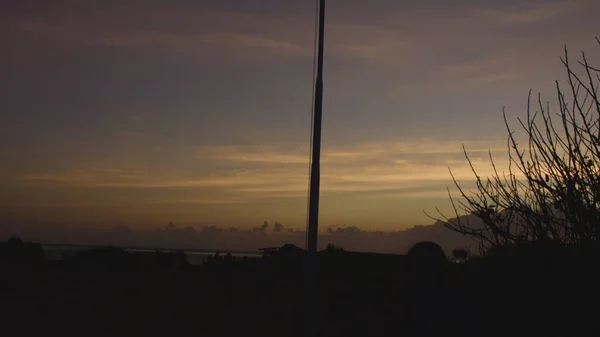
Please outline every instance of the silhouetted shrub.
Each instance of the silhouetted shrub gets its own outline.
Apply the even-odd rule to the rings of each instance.
[[[181,251],[171,252],[164,252],[159,251],[155,252],[154,260],[157,266],[162,269],[175,270],[183,269],[189,266],[189,262],[186,254]]]
[[[442,272],[447,262],[447,258],[443,249],[436,243],[428,241],[416,243],[408,252],[407,255],[409,272],[410,271],[417,274],[414,275],[421,277],[428,278],[434,277]]]
[[[409,250],[407,255],[411,264],[421,264],[438,265],[446,263],[446,256],[442,248],[437,244],[433,242],[429,241],[424,241],[416,244]]]

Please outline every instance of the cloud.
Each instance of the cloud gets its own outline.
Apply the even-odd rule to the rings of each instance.
[[[305,53],[307,50],[301,46],[285,40],[282,40],[259,35],[235,33],[174,33],[152,32],[133,32],[114,37],[100,38],[96,43],[101,45],[130,48],[164,48],[175,52],[199,54],[209,52],[210,48],[220,47],[227,48],[227,52],[238,52],[242,51],[246,52],[257,51],[264,54],[292,55]]]
[[[125,142],[133,142],[141,140],[143,140],[146,136],[143,132],[131,130],[120,130],[116,132],[116,136],[117,140]]]
[[[77,10],[76,6],[63,4],[63,11],[52,16],[37,16],[30,13],[21,13],[11,20],[13,28],[30,36],[41,37],[56,43],[84,46],[102,46],[142,50],[164,51],[195,56],[227,56],[238,59],[255,59],[262,56],[299,56],[309,58],[313,56],[314,20],[313,15],[284,17],[268,13],[251,13],[217,10],[202,5],[166,4],[143,6],[122,5],[95,12]],[[374,24],[345,24],[328,22],[326,28],[328,44],[326,52],[330,55],[362,59],[376,64],[386,61],[396,61],[411,51],[405,42],[405,38],[398,31]]]
[[[378,62],[392,61],[396,62],[406,54],[409,50],[405,38],[399,31],[385,28],[380,26],[355,24],[356,25],[340,24],[331,23],[326,25],[327,40],[330,43],[327,47],[332,49],[334,55],[343,55]]]
[[[238,162],[273,163],[284,164],[301,164],[308,163],[308,146],[294,148],[289,146],[255,145],[229,145],[227,146],[217,146],[203,147],[196,152],[198,159],[217,159]],[[306,151],[306,155],[301,153]]]
[[[224,146],[204,147],[197,152],[202,163],[214,168],[199,174],[154,169],[130,170],[115,168],[81,168],[76,170],[60,172],[33,172],[22,175],[21,182],[34,185],[48,183],[85,188],[184,189],[197,191],[196,196],[189,198],[171,198],[155,202],[169,204],[202,204],[213,205],[256,201],[261,199],[306,197],[308,187],[308,153],[302,146],[290,145]],[[452,186],[449,167],[458,181],[470,181],[475,178],[464,157],[460,141],[425,139],[359,143],[328,147],[324,152],[321,172],[322,192],[324,196],[338,193],[398,198],[424,198],[445,195],[447,186]],[[497,164],[500,170],[505,166],[506,145],[496,141],[465,141],[466,147],[475,166],[483,176],[492,172],[487,151],[492,150],[496,155]]]
[[[365,160],[380,158],[391,161],[400,155],[440,155],[463,154],[461,144],[464,143],[470,152],[487,152],[488,150],[497,151],[506,149],[505,141],[491,140],[440,140],[429,136],[417,139],[370,141],[333,146],[323,145],[323,162],[335,162]],[[294,164],[308,164],[308,146],[293,144],[275,144],[273,145],[237,145],[201,147],[197,152],[198,158],[203,159],[265,163]]]
[[[279,233],[283,232],[285,228],[281,223],[277,222],[275,222],[273,226],[273,232]]]
[[[343,227],[333,227],[327,228],[327,233],[329,234],[338,235],[351,234],[355,234],[362,233],[361,229],[355,226],[345,226]]]
[[[500,57],[492,57],[460,62],[443,66],[441,72],[442,78],[449,82],[458,81],[463,84],[478,84],[491,83],[509,80],[518,76],[517,71],[519,64],[518,58],[510,56],[503,55]]]
[[[306,49],[299,45],[283,40],[274,39],[256,35],[230,34],[221,33],[219,34],[206,34],[200,39],[204,42],[219,45],[221,44],[233,46],[239,46],[247,48],[257,48],[271,50],[283,53],[301,53],[306,51]]]
[[[262,226],[258,227],[254,227],[250,230],[254,233],[259,233],[266,234],[267,232],[268,226],[269,228],[269,223],[266,221],[264,221]]]
[[[137,228],[121,225],[110,228],[83,228],[79,226],[51,225],[13,225],[3,224],[0,228],[0,240],[16,234],[27,240],[47,243],[104,245],[111,244],[127,247],[157,247],[181,249],[214,249],[224,252],[230,250],[252,250],[256,251],[260,248],[279,246],[290,243],[304,248],[306,231],[289,227],[285,232],[281,226],[271,232],[267,232],[268,224],[266,220],[263,225],[247,229],[209,225],[197,228],[192,225],[183,227],[163,226],[152,228]],[[319,249],[323,249],[330,243],[350,251],[361,251],[404,254],[411,246],[420,241],[431,240],[441,245],[448,253],[456,247],[476,247],[469,238],[446,229],[440,222],[425,226],[416,226],[405,230],[393,231],[369,231],[353,225],[341,225],[323,229],[319,235]],[[471,225],[478,225],[474,221]]]
[[[493,83],[498,82],[509,80],[514,78],[518,76],[517,73],[511,72],[509,73],[494,73],[477,77],[471,79],[471,81],[477,84]]]
[[[512,83],[518,78],[548,67],[553,60],[548,56],[559,50],[548,50],[550,43],[539,44],[540,35],[532,31],[520,31],[506,35],[506,28],[498,29],[498,24],[509,26],[550,20],[582,8],[592,2],[585,0],[568,1],[535,1],[513,6],[495,2],[489,6],[452,6],[446,10],[432,10],[415,5],[407,11],[390,4],[374,6],[371,14],[365,17],[352,13],[352,20],[344,20],[344,10],[336,8],[326,25],[326,53],[328,69],[336,68],[345,62],[360,61],[366,67],[348,67],[328,80],[339,91],[365,93],[366,87],[378,92],[390,90],[395,94],[415,92],[419,94],[441,86],[445,90],[467,90],[483,84]],[[101,11],[94,11],[72,4],[55,6],[53,15],[41,16],[32,12],[21,13],[10,19],[13,31],[20,31],[19,39],[42,38],[60,46],[77,47],[105,47],[110,49],[147,52],[156,57],[168,55],[196,60],[225,60],[229,62],[262,62],[273,59],[310,62],[313,52],[314,25],[312,7],[294,4],[286,11],[273,12],[258,10],[244,12],[241,6],[236,10],[224,9],[205,3],[156,3],[143,6],[125,2],[117,5],[105,5]],[[496,59],[495,67],[446,75],[446,67],[476,63],[478,59]],[[380,82],[363,86],[347,84],[364,80],[364,71],[381,72],[379,76],[371,75]],[[566,34],[565,28],[547,33],[557,41],[573,41],[575,33]],[[535,42],[536,56],[525,51]],[[390,78],[382,90],[382,78]],[[566,21],[564,26],[574,26]],[[290,9],[303,9],[295,12]]]
[[[593,2],[586,0],[554,0],[550,1],[538,1],[522,2],[512,8],[506,10],[494,9],[479,9],[478,12],[488,18],[496,20],[506,24],[515,25],[536,23],[556,18],[560,16],[583,8]]]
[[[95,45],[135,49],[167,50],[178,53],[199,55],[208,53],[216,47],[223,47],[223,51],[232,52],[246,52],[257,51],[263,54],[275,54],[290,55],[311,52],[305,48],[292,42],[285,40],[258,34],[199,32],[176,32],[149,30],[145,30],[135,27],[115,27],[111,30],[99,30],[93,22],[70,21],[57,23],[40,19],[29,19],[19,23],[19,27],[25,32],[57,41],[73,43],[84,45]]]
[[[63,11],[56,11],[51,15],[41,16],[37,13],[24,11],[14,13],[10,19],[11,31],[23,37],[43,38],[57,44],[77,47],[96,46],[142,50],[161,51],[190,55],[195,57],[204,56],[226,55],[232,57],[237,53],[242,52],[244,57],[275,55],[312,55],[311,43],[298,37],[295,20],[288,23],[274,16],[231,12],[217,11],[200,4],[192,7],[182,4],[166,4],[143,6],[137,6],[124,3],[118,6],[105,5],[101,10],[91,11],[72,4],[56,5]]]

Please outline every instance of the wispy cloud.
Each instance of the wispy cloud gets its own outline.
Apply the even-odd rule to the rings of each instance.
[[[493,83],[498,82],[509,80],[514,78],[518,76],[517,73],[512,72],[508,72],[504,73],[500,72],[502,73],[492,73],[490,74],[472,78],[470,81],[477,84]]]
[[[146,136],[143,132],[132,130],[128,130],[124,129],[116,132],[116,136],[117,140],[120,140],[125,142],[136,141],[144,139]]]
[[[200,54],[207,52],[209,48],[214,48],[218,47],[227,48],[231,51],[259,51],[263,53],[291,54],[306,53],[310,54],[310,49],[290,41],[260,34],[192,31],[188,32],[174,32],[155,30],[146,30],[141,28],[128,26],[109,27],[105,30],[97,29],[98,25],[91,22],[79,21],[54,22],[42,19],[28,19],[17,24],[25,32],[42,36],[48,39],[85,45],[99,45],[135,49],[157,49],[168,50],[172,52]]]
[[[209,146],[200,148],[196,154],[197,158],[202,159],[218,159],[239,162],[274,163],[281,164],[302,164],[308,162],[308,147],[300,147],[261,145],[230,145],[228,146]]]
[[[485,58],[452,64],[443,67],[442,72],[442,77],[449,81],[457,81],[460,83],[478,84],[487,83],[492,83],[511,79],[517,76],[518,62],[514,57],[508,57],[504,56]]]
[[[56,42],[87,46],[94,45],[133,49],[144,49],[159,50],[196,56],[223,55],[251,58],[260,55],[296,56],[313,57],[313,19],[310,15],[302,18],[283,18],[272,15],[243,13],[233,11],[227,12],[172,5],[138,7],[125,6],[117,8],[109,18],[100,13],[92,15],[73,16],[66,12],[59,18],[36,17],[32,16],[12,19],[14,27],[19,31]],[[362,59],[375,62],[396,61],[410,51],[398,31],[375,25],[355,25],[328,23],[326,27],[328,42],[327,53],[331,55]],[[176,22],[168,18],[178,18]]]
[[[591,1],[585,0],[554,0],[552,1],[536,1],[523,2],[512,8],[506,10],[494,9],[479,9],[478,12],[488,18],[499,21],[506,24],[528,24],[540,22],[556,18],[560,16],[583,8],[591,3]]]
[[[186,53],[199,53],[206,52],[208,48],[222,47],[234,50],[257,50],[263,53],[290,54],[307,53],[308,49],[289,41],[253,34],[231,33],[173,33],[140,31],[136,32],[123,33],[118,36],[101,38],[95,42],[102,45],[132,48],[167,48],[172,51]]]
[[[208,8],[205,3],[191,6],[184,4],[137,5],[125,2],[117,6],[108,5],[102,10],[94,11],[87,8],[82,9],[75,4],[65,7],[51,15],[40,15],[34,12],[25,12],[15,13],[10,19],[11,31],[24,37],[31,36],[44,38],[58,44],[67,44],[73,46],[103,46],[133,49],[148,49],[201,56],[224,55],[234,56],[241,51],[248,54],[243,56],[252,58],[254,52],[262,55],[288,55],[300,54],[313,55],[307,39],[298,38],[298,29],[292,29],[298,24],[293,20],[289,24],[275,16],[218,11]]]
[[[399,155],[433,155],[462,153],[462,143],[472,152],[482,152],[503,150],[506,148],[503,142],[483,140],[437,140],[428,136],[417,139],[362,142],[345,145],[323,146],[323,161],[326,162],[375,158],[393,160]],[[238,145],[201,147],[196,154],[201,158],[209,157],[215,159],[280,163],[308,163],[308,147],[294,144],[282,144],[278,145]]]
[[[356,25],[328,24],[326,27],[328,35],[328,40],[334,55],[342,55],[364,59],[369,61],[384,62],[392,61],[397,62],[410,50],[403,35],[399,31],[373,25]]]
[[[299,146],[246,146],[206,147],[198,151],[198,159],[213,166],[222,168],[200,176],[194,176],[153,171],[130,171],[118,169],[81,169],[68,172],[34,173],[23,175],[21,180],[29,183],[48,182],[91,188],[174,188],[218,190],[227,195],[219,202],[240,202],[257,198],[290,197],[303,197],[307,194],[308,153]],[[387,143],[366,143],[328,148],[324,153],[322,173],[322,188],[325,195],[332,193],[370,193],[387,192],[388,197],[415,197],[438,196],[451,182],[448,168],[452,169],[456,178],[465,181],[474,179],[472,173],[463,157],[461,141],[440,141],[432,139],[423,139],[408,141],[391,141]],[[465,142],[475,164],[484,174],[492,171],[487,156],[487,151],[500,152],[499,163],[501,168],[505,148],[501,142],[489,142],[487,148],[484,141]],[[179,201],[183,203],[210,202],[205,197]]]

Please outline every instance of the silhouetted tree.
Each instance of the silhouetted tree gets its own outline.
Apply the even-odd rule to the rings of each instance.
[[[344,249],[335,245],[330,243],[331,244],[328,244],[324,250],[324,251],[329,253],[340,252],[344,252]]]
[[[11,236],[7,241],[8,244],[11,245],[22,245],[23,243],[22,239],[18,236]]]
[[[416,244],[408,251],[407,256],[410,264],[416,267],[426,269],[434,268],[435,269],[439,268],[444,265],[447,260],[444,250],[437,244],[433,242],[429,241],[423,241]]]
[[[92,271],[125,271],[130,267],[131,259],[131,254],[128,252],[116,246],[105,246],[90,249],[78,252],[74,258],[81,269]]]
[[[448,301],[444,288],[445,282],[444,275],[447,258],[445,252],[438,244],[428,241],[416,243],[407,253],[408,263],[408,275],[406,273],[408,289],[408,299],[409,310],[407,314],[409,322],[409,327],[415,328],[419,331],[423,332],[432,333],[432,329],[438,328],[445,325],[445,307]]]
[[[466,158],[476,179],[476,191],[470,194],[462,188],[451,173],[454,182],[459,191],[461,198],[457,201],[450,197],[456,215],[456,219],[449,219],[439,211],[447,228],[472,237],[477,240],[482,250],[500,246],[519,245],[530,242],[552,242],[558,244],[575,244],[594,248],[600,241],[600,99],[598,92],[600,69],[590,65],[584,52],[577,63],[582,73],[577,74],[565,47],[565,55],[561,59],[567,74],[566,89],[557,80],[556,87],[558,102],[557,109],[551,112],[549,103],[544,104],[538,95],[537,111],[531,112],[531,91],[528,99],[527,118],[518,120],[527,140],[524,144],[519,144],[504,112],[504,119],[508,134],[509,172],[499,172],[490,152],[489,156],[493,169],[492,175],[484,179],[477,173],[467,152],[463,147]],[[483,226],[472,226],[460,216],[462,212],[476,216],[483,221]]]

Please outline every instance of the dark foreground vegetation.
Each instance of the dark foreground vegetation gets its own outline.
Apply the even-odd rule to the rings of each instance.
[[[248,259],[216,256],[200,266],[189,265],[183,253],[130,253],[115,247],[94,248],[62,261],[45,261],[41,245],[25,243],[16,238],[0,245],[2,331],[7,336],[301,336],[304,327],[304,251],[283,249],[265,253],[264,258]],[[600,252],[567,246],[514,247],[488,256],[462,259],[460,263],[449,260],[437,245],[425,242],[418,244],[405,256],[347,252],[332,246],[319,253],[319,310],[321,336],[394,336],[444,334],[478,335],[528,333],[540,334],[582,331],[587,335],[598,329],[595,318],[599,289],[597,270]]]

